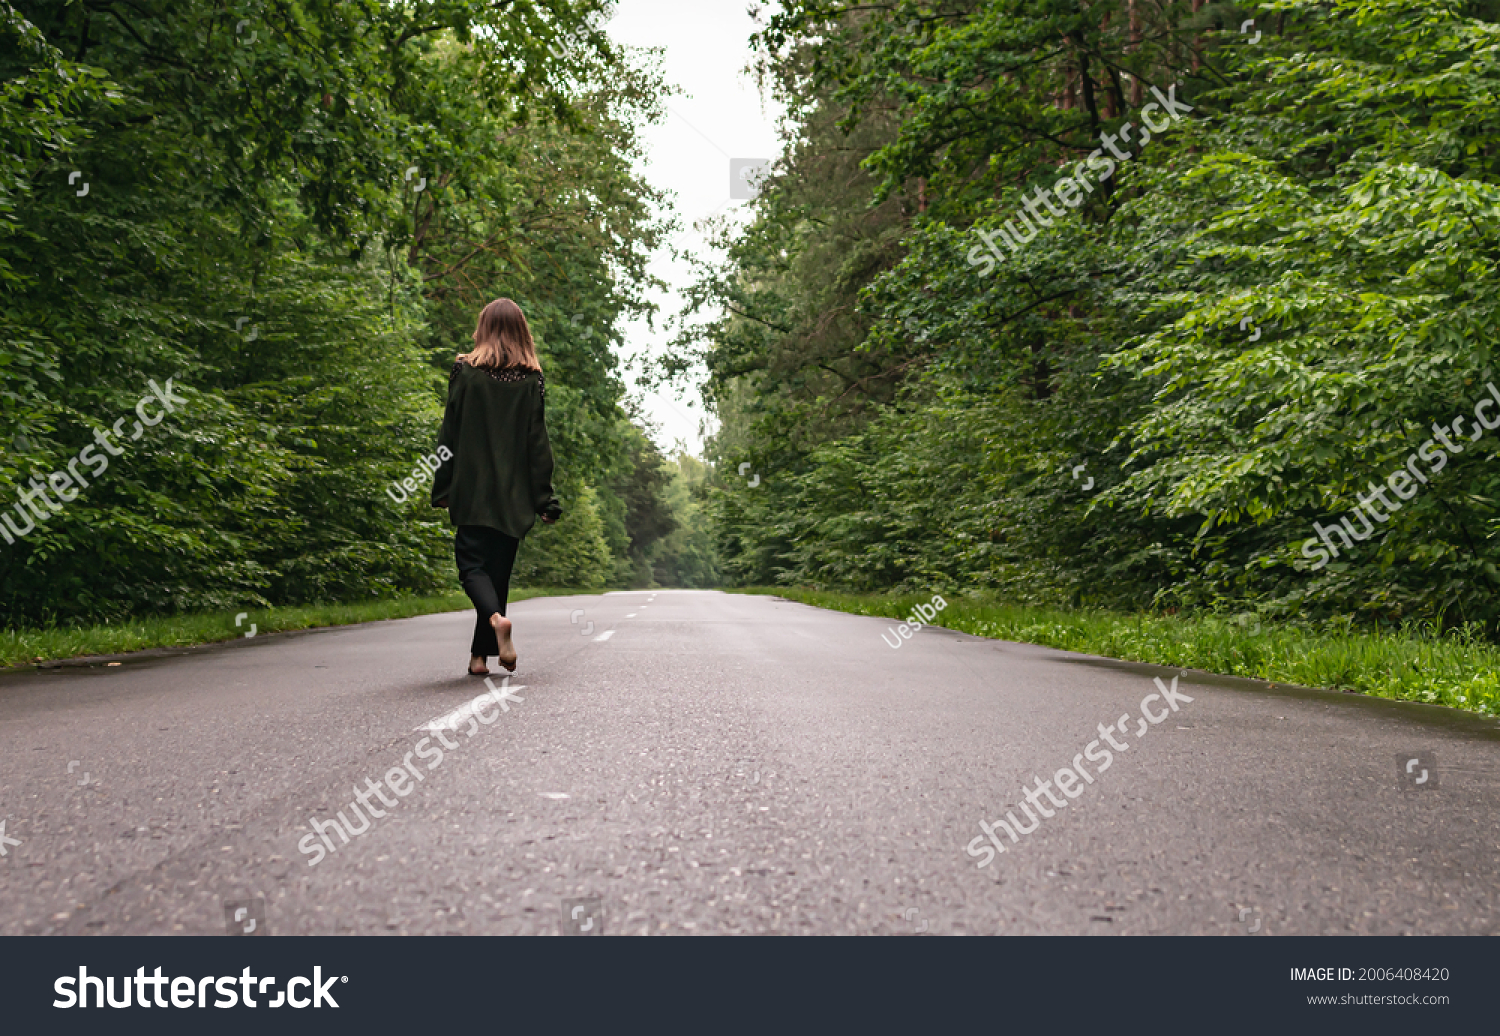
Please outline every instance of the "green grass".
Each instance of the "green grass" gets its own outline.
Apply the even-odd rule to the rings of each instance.
[[[1254,617],[1137,615],[1018,606],[988,600],[944,595],[947,605],[933,624],[980,636],[1037,644],[1101,656],[1321,688],[1354,691],[1379,697],[1438,704],[1492,716],[1500,714],[1500,648],[1479,638],[1473,628],[1440,637],[1415,627],[1386,631],[1370,631],[1335,625],[1319,628],[1258,622]],[[852,594],[764,587],[735,590],[731,592],[773,594],[811,605],[864,615],[901,619],[910,614],[913,604],[930,602],[931,595]]]
[[[144,618],[123,623],[90,627],[0,630],[0,666],[14,666],[91,655],[109,655],[154,648],[190,646],[235,639],[244,635],[255,623],[257,634],[343,625],[469,609],[473,606],[462,592],[444,595],[373,600],[364,602],[253,610],[237,629],[234,622],[237,611],[192,613],[168,617]],[[565,589],[513,589],[508,597],[511,603],[532,597],[591,592]]]

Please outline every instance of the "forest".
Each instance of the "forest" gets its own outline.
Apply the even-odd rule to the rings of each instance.
[[[389,597],[452,589],[449,528],[422,493],[390,493],[432,449],[448,367],[488,299],[507,294],[527,310],[542,358],[566,520],[529,538],[516,577],[522,587],[781,586],[820,591],[975,594],[1045,607],[1200,612],[1498,630],[1499,396],[1490,341],[1500,315],[1499,0],[965,0],[957,2],[794,0],[757,12],[755,80],[784,110],[784,152],[744,221],[723,223],[679,314],[654,313],[648,264],[675,226],[669,202],[640,175],[641,130],[661,118],[668,90],[657,54],[612,43],[607,2],[267,0],[235,8],[210,0],[0,2],[0,507],[15,520],[0,547],[0,608],[10,626]],[[623,374],[625,319],[667,320],[675,336],[642,385],[699,393],[718,423],[701,458],[661,446]],[[112,426],[124,449],[87,475]],[[170,378],[177,406],[150,403]]]
[[[660,197],[635,173],[640,128],[659,118],[663,86],[653,55],[622,51],[604,34],[605,5],[301,0],[232,6],[208,0],[0,3],[0,503],[12,523],[0,548],[0,610],[7,626],[116,620],[125,616],[398,596],[454,588],[449,525],[424,492],[392,491],[433,450],[450,366],[486,301],[509,295],[527,311],[548,380],[549,422],[568,519],[531,537],[517,574],[522,584],[595,587],[714,578],[706,534],[681,522],[706,471],[690,457],[666,458],[632,408],[619,372],[620,318],[648,311],[646,261],[671,225]],[[144,430],[132,410],[151,385],[171,384],[173,413],[143,403]]]
[[[1500,4],[1459,0],[1281,0],[1258,4],[1146,0],[857,3],[787,0],[757,37],[759,80],[787,107],[786,152],[762,194],[751,226],[723,232],[724,262],[704,262],[663,378],[685,381],[706,369],[703,391],[720,418],[710,508],[726,581],[830,590],[973,593],[1047,607],[1255,614],[1259,617],[1496,630],[1500,503],[1495,372],[1500,202]],[[747,460],[763,475],[755,488],[732,475]]]

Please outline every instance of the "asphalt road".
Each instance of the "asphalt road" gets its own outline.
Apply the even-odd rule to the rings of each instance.
[[[271,934],[635,934],[674,933],[889,934],[1489,934],[1496,931],[1500,725],[1432,707],[1184,673],[1175,712],[1148,697],[1177,673],[926,628],[894,650],[881,636],[893,624],[766,598],[707,592],[646,592],[530,599],[512,607],[521,664],[502,701],[442,721],[487,688],[463,675],[471,612],[248,640],[180,656],[0,677],[1,934],[225,933],[229,923]],[[1034,789],[1038,826],[988,863],[965,847],[990,844],[978,824],[1016,814],[1025,788],[1067,766],[1092,779],[1063,778],[1065,809]],[[349,839],[325,826],[330,853],[309,826],[351,808],[366,780],[382,785],[367,829]],[[1101,726],[1121,720],[1110,767],[1100,765]]]

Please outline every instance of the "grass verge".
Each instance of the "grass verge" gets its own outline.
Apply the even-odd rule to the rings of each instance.
[[[469,609],[473,606],[461,591],[446,595],[384,599],[350,603],[254,610],[236,628],[236,611],[190,613],[176,616],[144,618],[123,623],[90,627],[0,630],[0,666],[9,667],[83,656],[119,654],[146,649],[189,646],[232,640],[250,631],[253,622],[257,634],[343,625]],[[589,592],[581,590],[545,589],[512,589],[508,600],[512,603],[532,597]]]
[[[1388,631],[1371,631],[1335,626],[1322,629],[1260,622],[1252,617],[1132,615],[1094,611],[1072,611],[1015,605],[953,596],[933,623],[978,636],[1036,644],[1101,656],[1321,688],[1353,691],[1379,697],[1438,704],[1492,716],[1500,715],[1500,649],[1481,639],[1473,628],[1441,637],[1414,626]],[[929,603],[932,595],[850,594],[775,587],[742,588],[730,592],[778,595],[801,603],[863,615],[904,619],[916,603]]]

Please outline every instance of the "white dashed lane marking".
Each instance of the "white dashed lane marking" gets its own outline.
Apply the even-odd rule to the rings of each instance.
[[[444,715],[431,720],[414,730],[435,732],[441,730],[457,731],[460,725],[479,712],[486,710],[500,700],[500,693],[511,694],[524,689],[526,685],[508,686],[502,681],[502,686],[479,696]],[[486,681],[493,688],[493,683]]]
[[[608,630],[603,633],[594,639],[595,642],[600,642],[607,641],[612,636],[615,631],[613,630]]]

